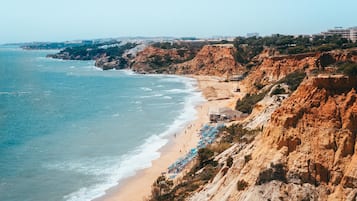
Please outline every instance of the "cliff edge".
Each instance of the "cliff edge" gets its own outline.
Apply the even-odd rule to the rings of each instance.
[[[202,48],[192,60],[179,64],[173,67],[176,74],[187,74],[208,75],[221,76],[226,77],[233,74],[242,74],[243,70],[244,70],[243,66],[236,62],[234,56],[236,51],[235,47],[231,44],[219,44],[217,45],[207,45]]]
[[[357,49],[353,49],[341,50],[335,50],[327,52],[304,53],[300,54],[286,55],[277,55],[269,56],[268,52],[272,50],[267,49],[264,51],[253,60],[256,66],[252,68],[248,76],[243,80],[243,84],[247,87],[252,91],[256,91],[256,86],[263,86],[271,84],[285,77],[289,74],[298,71],[305,71],[308,76],[315,74],[320,71],[329,72],[331,66],[335,66],[343,62],[348,62],[357,63]]]
[[[356,142],[357,128],[357,77],[332,76],[325,76],[311,77],[305,80],[291,96],[282,102],[281,106],[273,112],[269,122],[260,134],[252,142],[232,147],[216,157],[217,161],[224,161],[230,156],[233,160],[232,166],[227,171],[221,171],[206,185],[191,196],[189,200],[280,200],[357,200],[357,146]]]
[[[149,46],[138,54],[131,62],[131,69],[140,73],[157,73],[180,74],[208,75],[221,76],[225,76],[242,73],[244,68],[238,63],[235,60],[234,55],[236,51],[235,47],[230,44],[220,44],[216,45],[205,45],[201,47],[189,48],[185,47],[177,48],[165,49],[152,46]]]

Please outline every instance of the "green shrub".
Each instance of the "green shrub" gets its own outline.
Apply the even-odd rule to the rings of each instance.
[[[237,190],[240,191],[245,190],[248,186],[249,184],[244,180],[239,180],[237,183]]]
[[[230,156],[229,156],[226,161],[226,165],[229,167],[231,167],[233,164],[233,158]]]
[[[309,49],[302,46],[296,46],[294,47],[289,47],[287,50],[288,54],[297,54],[302,53],[309,52]]]
[[[263,99],[266,94],[266,91],[258,94],[256,94],[250,95],[252,94],[248,94],[242,99],[237,101],[236,106],[236,110],[238,110],[244,113],[246,113],[250,114],[252,111],[256,103]]]
[[[282,86],[278,85],[271,93],[271,95],[284,94],[286,93],[285,89],[283,88],[280,87]]]
[[[357,63],[348,63],[350,62],[346,63],[340,64],[338,70],[346,75],[351,76],[357,76]]]
[[[219,154],[226,150],[233,145],[230,144],[232,143],[223,142],[219,142],[221,143],[217,143],[209,146],[210,149],[214,152],[218,154]]]
[[[223,177],[225,174],[226,176],[227,171],[228,173],[229,167],[225,167],[221,170],[222,172]]]
[[[349,66],[345,68],[343,72],[345,72],[343,73],[349,76],[357,76],[357,65],[355,64],[350,66]]]
[[[256,182],[256,185],[260,185],[268,182],[274,180],[283,181],[281,182],[286,182],[286,172],[284,168],[284,165],[280,163],[276,164],[271,164],[271,167],[260,172]]]
[[[227,126],[222,128],[221,132],[224,134],[221,139],[221,143],[231,144],[233,142],[248,142],[243,140],[249,138],[253,139],[253,137],[257,132],[258,134],[259,130],[250,130],[246,129],[240,124],[233,124],[229,126]]]
[[[245,66],[247,70],[251,70],[252,68],[256,66],[257,65],[253,63],[249,63]]]
[[[249,154],[250,155],[245,155],[244,157],[245,163],[249,162],[252,158],[253,157]]]
[[[264,88],[265,85],[264,85],[259,82],[255,82],[254,85],[259,91],[261,89]]]
[[[306,72],[296,71],[294,72],[289,74],[284,78],[278,81],[278,83],[286,83],[291,91],[295,91],[300,84],[306,76]]]
[[[335,44],[324,44],[322,45],[317,47],[316,49],[321,52],[330,51],[334,49],[336,49],[339,47]]]
[[[213,166],[209,165],[207,166],[206,166],[200,175],[200,179],[204,181],[207,181],[213,178],[216,174],[216,170]]]
[[[214,156],[214,152],[211,150],[207,148],[202,148],[198,150],[198,157],[200,166],[202,166],[210,160]]]

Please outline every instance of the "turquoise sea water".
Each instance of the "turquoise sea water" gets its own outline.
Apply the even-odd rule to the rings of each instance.
[[[91,200],[104,194],[105,190],[118,184],[123,178],[134,175],[137,170],[150,166],[152,160],[159,157],[159,150],[175,132],[195,117],[194,106],[202,100],[200,93],[195,90],[195,80],[173,76],[163,76],[137,75],[127,71],[101,71],[93,66],[93,61],[64,61],[45,58],[49,51],[25,51],[15,47],[0,47],[0,201],[60,201],[64,200],[77,201]]]

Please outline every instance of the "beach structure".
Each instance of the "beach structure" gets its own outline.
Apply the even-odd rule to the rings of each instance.
[[[242,74],[240,75],[232,75],[229,80],[230,81],[240,81],[244,79],[244,75]]]
[[[224,122],[229,122],[237,120],[244,117],[244,115],[242,112],[226,107],[222,107],[224,108],[219,108],[216,110],[211,110],[209,114],[209,118],[211,123]]]

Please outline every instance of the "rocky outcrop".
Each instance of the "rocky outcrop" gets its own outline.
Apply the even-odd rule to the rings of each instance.
[[[184,63],[176,65],[173,68],[174,72],[178,74],[187,74],[208,75],[225,76],[225,77],[229,76],[233,74],[240,74],[243,72],[243,68],[240,64],[235,61],[234,55],[236,50],[234,46],[230,44],[222,44],[218,45],[207,45],[202,48],[193,59]]]
[[[124,58],[118,58],[112,59],[111,57],[103,56],[95,60],[95,66],[100,68],[104,70],[115,69],[123,69],[128,67],[128,60]]]
[[[254,91],[255,89],[254,83],[259,83],[259,85],[267,85],[275,82],[283,78],[287,75],[295,71],[305,71],[309,75],[317,71],[324,71],[326,67],[333,65],[339,62],[344,62],[348,61],[353,62],[357,62],[357,49],[350,49],[348,50],[336,50],[328,52],[322,53],[307,53],[291,55],[270,56],[264,52],[255,59],[255,62],[259,64],[254,68],[243,82],[245,86],[249,88]]]
[[[182,74],[207,75],[225,76],[235,74],[243,73],[243,67],[235,61],[234,57],[235,49],[231,44],[221,44],[219,45],[205,45],[197,52],[195,49],[183,48],[178,49],[174,48],[170,49],[163,49],[151,46],[138,53],[136,57],[132,60],[131,69],[140,73],[159,73]]]
[[[348,170],[351,164],[357,159],[357,155],[354,155],[356,149],[357,121],[357,97],[356,93],[357,83],[355,78],[341,77],[319,77],[301,86],[298,91],[291,96],[284,104],[284,106],[276,110],[271,117],[271,122],[263,136],[273,145],[276,145],[278,149],[286,148],[288,174],[291,180],[298,183],[310,183],[316,186],[323,184],[334,186],[342,185],[342,187],[349,187],[356,188],[355,184],[351,181],[357,178],[357,175],[352,173]],[[325,83],[333,83],[340,84],[333,87]]]
[[[170,67],[171,65],[184,62],[193,58],[196,51],[185,48],[176,49],[178,48],[167,49],[157,48],[159,47],[148,46],[143,50],[137,53],[136,57],[131,60],[131,69],[139,73],[176,73]]]
[[[210,183],[203,187],[189,199],[194,200],[275,200],[355,200],[357,196],[357,145],[356,141],[357,131],[357,83],[355,77],[335,76],[322,76],[306,79],[301,85],[290,97],[283,101],[281,106],[272,113],[269,123],[265,127],[262,133],[252,143],[241,146],[234,146],[217,157],[219,162],[225,161],[228,156],[233,157],[233,166],[223,174],[218,174]],[[239,188],[241,183],[246,183],[245,188]],[[246,160],[247,155],[251,156],[251,160]]]
[[[129,58],[129,52],[133,52],[142,46],[146,44],[142,44],[138,45],[137,43],[111,41],[111,42],[92,44],[70,47],[66,48],[55,54],[50,54],[46,56],[57,59],[70,60],[95,60],[95,66],[104,69],[102,70],[115,69],[119,69],[128,68]]]

